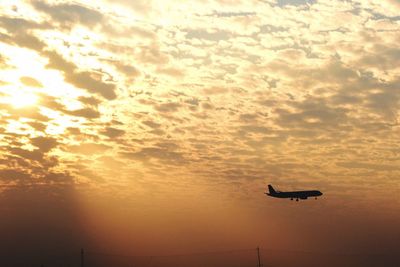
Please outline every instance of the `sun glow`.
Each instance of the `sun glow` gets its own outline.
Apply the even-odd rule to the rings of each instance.
[[[24,90],[20,90],[18,91],[12,92],[6,99],[6,101],[14,107],[17,108],[21,108],[29,106],[31,106],[37,103],[38,99],[37,95],[34,94],[30,92]]]

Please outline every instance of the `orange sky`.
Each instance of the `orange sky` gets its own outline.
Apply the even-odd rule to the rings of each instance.
[[[363,266],[370,253],[387,253],[369,260],[391,264],[400,239],[399,148],[400,61],[399,2],[395,0],[341,1],[272,0],[146,1],[142,0],[86,1],[5,1],[0,6],[0,236],[6,236],[0,259],[6,264],[52,264],[84,247],[89,250],[132,255],[161,255],[260,247],[271,251],[262,257],[265,262],[299,257],[297,264],[307,264],[307,256],[287,254],[289,250],[335,253],[360,253],[362,261],[334,264],[338,265]],[[318,189],[325,193],[321,199],[296,202],[266,198],[263,193],[270,182],[281,190]],[[323,253],[320,260],[333,261]],[[281,267],[293,264],[281,261]],[[75,258],[68,263],[78,266]]]

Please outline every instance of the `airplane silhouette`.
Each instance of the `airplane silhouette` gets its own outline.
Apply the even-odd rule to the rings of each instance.
[[[291,200],[296,199],[296,201],[299,201],[299,199],[303,199],[305,200],[309,197],[315,197],[316,200],[317,198],[317,197],[322,195],[323,193],[317,190],[299,191],[285,192],[275,191],[272,185],[268,185],[269,193],[266,192],[265,194],[272,197],[281,198],[290,198]]]

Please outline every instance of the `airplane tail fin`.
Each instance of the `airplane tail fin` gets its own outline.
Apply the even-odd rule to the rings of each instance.
[[[268,185],[269,192],[271,195],[276,194],[276,192],[274,188],[273,189],[272,185]]]

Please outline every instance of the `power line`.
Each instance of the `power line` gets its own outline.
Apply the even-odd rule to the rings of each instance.
[[[343,256],[388,256],[392,255],[388,253],[370,253],[366,252],[360,253],[337,252],[333,251],[316,251],[296,250],[276,249],[267,249],[259,248],[264,251],[275,252],[294,253],[302,254],[321,255]]]
[[[196,256],[208,255],[223,254],[227,254],[231,253],[256,251],[256,249],[252,248],[250,249],[243,249],[221,250],[212,251],[200,252],[186,253],[174,254],[152,255],[134,255],[120,254],[108,253],[96,251],[91,251],[85,253],[87,254],[98,255],[114,257],[137,258],[156,258],[175,257]]]
[[[258,256],[260,250],[264,251],[273,252],[291,253],[302,254],[321,255],[344,256],[389,256],[392,254],[386,253],[367,253],[369,252],[361,253],[336,252],[334,251],[314,251],[300,250],[278,249],[271,249],[258,247],[256,248],[234,249],[228,250],[219,250],[198,252],[171,254],[147,255],[133,255],[114,253],[110,253],[98,251],[89,251],[84,253],[86,254],[97,255],[113,257],[138,258],[159,258],[174,257],[197,256],[210,255],[225,254],[243,252],[256,252]]]

